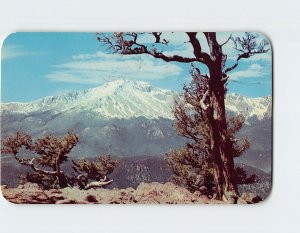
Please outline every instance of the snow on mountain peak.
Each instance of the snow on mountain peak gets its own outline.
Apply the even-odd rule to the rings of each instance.
[[[145,82],[140,81],[119,80],[107,83],[102,86],[96,88],[90,89],[86,95],[87,99],[93,104],[89,104],[83,105],[90,111],[95,112],[105,118],[127,118],[143,116],[147,118],[156,118],[161,117],[168,118],[172,118],[171,108],[174,96],[174,92],[160,88],[156,88]]]
[[[121,80],[117,80],[109,82],[108,82],[101,86],[95,88],[89,89],[90,95],[101,96],[111,95],[111,94],[122,91],[142,91],[149,92],[155,89],[155,88],[148,83],[141,81],[135,81],[120,79]]]
[[[225,101],[226,109],[237,114],[242,114],[244,115],[246,119],[253,117],[257,117],[260,121],[261,120],[265,117],[270,117],[271,115],[272,103],[271,96],[259,97],[252,98],[239,95],[239,94],[234,93],[232,94],[228,94],[225,99]]]
[[[49,110],[62,113],[65,112],[77,114],[77,113],[86,112],[94,114],[96,118],[104,119],[119,118],[128,119],[134,117],[145,117],[149,119],[156,119],[160,117],[170,119],[174,119],[173,115],[171,110],[174,102],[174,97],[176,93],[170,90],[154,87],[147,83],[142,81],[120,80],[110,82],[106,83],[101,86],[81,91],[75,91],[67,92],[61,95],[55,96],[51,96],[29,103],[15,103],[1,104],[1,114],[7,112],[11,112],[27,114],[36,112]],[[227,110],[239,114],[243,114],[247,118],[256,116],[260,120],[267,116],[271,116],[271,97],[265,97],[251,98],[235,94],[227,94],[225,101]]]
[[[175,92],[168,90],[154,87],[147,83],[142,81],[116,80],[95,88],[88,89],[83,91],[75,91],[67,92],[61,95],[55,96],[51,96],[29,103],[17,103],[1,104],[1,108],[2,112],[13,112],[26,114],[31,112],[51,110],[58,112],[64,112],[71,111],[75,113],[82,112],[88,112],[93,113],[98,117],[103,119],[116,118],[123,118],[127,119],[133,117],[139,117],[141,116],[152,119],[161,117],[170,119],[173,118],[171,110]]]

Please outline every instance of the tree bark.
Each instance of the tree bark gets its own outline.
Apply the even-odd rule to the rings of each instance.
[[[215,137],[211,135],[211,144],[213,160],[214,181],[215,182],[216,190],[216,199],[221,200],[224,194],[223,189],[224,185],[223,184],[223,179],[222,177],[223,173],[222,162],[220,157],[218,153],[217,154],[217,149],[218,149],[215,141],[214,140]],[[211,132],[213,132],[212,130]]]
[[[56,174],[58,182],[60,188],[64,188],[68,187],[68,182],[65,175],[64,174],[61,170],[60,167],[60,155],[58,155],[56,159],[55,170],[56,170]]]
[[[215,171],[215,181],[221,182],[219,181],[222,180],[222,192],[217,193],[219,199],[221,194],[223,199],[236,204],[238,197],[238,192],[235,174],[234,163],[232,149],[228,141],[227,132],[227,126],[225,108],[225,91],[224,82],[222,82],[223,74],[223,57],[222,46],[218,44],[215,33],[206,32],[205,34],[210,50],[210,61],[207,65],[210,73],[209,87],[210,93],[210,101],[209,122],[211,142],[211,147],[212,155],[214,159],[214,163],[217,163],[216,166],[221,162],[219,171]]]
[[[211,141],[211,147],[212,155],[214,159],[214,167],[219,167],[214,169],[215,174],[215,181],[217,181],[219,185],[217,185],[217,189],[218,190],[222,184],[222,192],[217,192],[217,195],[220,200],[220,197],[227,201],[234,203],[237,201],[238,196],[238,192],[235,175],[233,155],[232,150],[230,145],[227,141],[227,126],[224,100],[225,92],[224,84],[221,82],[222,76],[221,61],[219,62],[215,62],[210,69],[210,74],[211,80],[210,85],[211,95],[210,100],[211,108],[209,116],[210,133]]]

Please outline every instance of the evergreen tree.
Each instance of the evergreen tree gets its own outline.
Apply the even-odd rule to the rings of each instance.
[[[76,173],[75,175],[68,175],[62,168],[62,164],[68,161],[71,150],[74,148],[79,141],[79,137],[72,132],[68,132],[64,137],[60,138],[53,135],[46,135],[34,141],[32,140],[31,136],[24,132],[17,132],[15,136],[11,136],[4,139],[2,142],[1,154],[11,154],[18,163],[31,168],[34,172],[21,176],[22,183],[31,182],[41,185],[44,189],[55,188],[60,188],[71,187],[78,184],[82,188],[101,187],[112,182],[112,180],[107,180],[107,175],[112,173],[117,164],[117,163],[108,156],[99,156],[96,161],[79,160],[78,162],[73,161],[74,166],[73,168]],[[92,184],[88,183],[90,179],[98,181]],[[27,156],[23,155],[27,152]],[[81,181],[86,179],[86,182]]]
[[[87,159],[81,159],[77,161],[72,160],[73,164],[73,168],[76,174],[78,174],[76,177],[76,183],[77,181],[79,187],[83,189],[88,189],[92,187],[98,186],[102,186],[110,183],[114,181],[112,179],[108,180],[108,175],[112,173],[117,165],[119,161],[114,160],[113,161],[109,155],[104,155],[106,156],[99,156],[95,161],[91,161]],[[90,180],[94,181],[90,184],[89,182]]]
[[[182,95],[175,100],[175,105],[173,110],[175,118],[175,126],[178,134],[188,139],[188,141],[184,147],[177,151],[171,151],[166,154],[166,162],[174,173],[171,178],[173,182],[184,186],[193,192],[197,190],[202,186],[206,186],[208,194],[214,194],[216,188],[217,182],[223,182],[218,180],[221,176],[214,175],[214,160],[211,148],[211,142],[210,131],[208,121],[209,121],[207,112],[201,108],[200,101],[207,85],[207,78],[202,76],[197,68],[192,66],[191,72],[192,80],[190,84],[184,86]],[[239,157],[249,148],[250,144],[247,138],[240,140],[235,136],[244,124],[244,118],[241,114],[228,119],[227,124],[228,128],[226,137],[229,149],[234,157]],[[256,176],[247,177],[246,172],[238,166],[235,170],[237,177],[237,183],[249,183],[255,181]]]

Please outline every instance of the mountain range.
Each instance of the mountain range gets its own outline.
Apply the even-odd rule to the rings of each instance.
[[[51,96],[29,103],[1,103],[1,132],[3,137],[13,134],[17,131],[25,131],[36,137],[49,133],[56,135],[64,135],[68,130],[72,130],[80,136],[80,141],[73,152],[74,156],[81,157],[91,157],[101,154],[109,154],[118,156],[161,155],[170,150],[178,148],[185,144],[185,139],[177,135],[173,126],[174,122],[172,111],[174,100],[179,94],[170,90],[155,87],[145,82],[140,81],[119,80],[110,82],[98,87],[81,91],[72,91],[56,96]],[[270,96],[254,98],[247,97],[236,94],[228,94],[225,99],[226,109],[229,115],[244,114],[246,123],[239,135],[249,137],[251,146],[245,155],[239,158],[239,162],[244,162],[249,165],[257,167],[269,172],[271,168],[272,138],[272,100]]]
[[[174,119],[171,109],[174,101],[178,93],[170,90],[154,87],[147,83],[142,81],[118,80],[117,81],[109,82],[97,88],[93,88],[82,91],[72,91],[56,96],[51,96],[29,103],[11,103],[1,104],[1,114],[4,115],[13,113],[20,114],[32,114],[40,112],[51,111],[55,113],[69,113],[76,114],[84,112],[88,112],[99,119],[128,119],[136,117],[144,117],[148,119],[157,119],[159,118]],[[254,117],[260,120],[266,117],[271,117],[271,96],[252,98],[247,97],[237,94],[228,94],[225,101],[227,110],[237,114],[242,113],[246,119]]]

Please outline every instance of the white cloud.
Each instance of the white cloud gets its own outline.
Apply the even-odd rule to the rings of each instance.
[[[163,79],[172,76],[176,76],[181,74],[182,68],[174,63],[167,63],[154,58],[148,55],[131,55],[129,56],[117,54],[106,54],[102,52],[98,52],[94,54],[80,54],[72,57],[72,61],[62,64],[53,66],[57,69],[55,71],[47,75],[47,78],[52,81],[61,82],[96,84],[100,84],[109,80],[119,79],[146,80]]]
[[[260,64],[256,63],[252,64],[251,64],[247,69],[239,71],[236,71],[229,74],[230,78],[230,80],[242,80],[245,78],[258,78],[263,77],[266,73],[265,69]],[[269,66],[267,69],[267,72],[269,72]]]
[[[26,54],[17,46],[9,45],[11,46],[3,46],[2,48],[2,52],[1,56],[2,60],[7,59],[9,59],[22,56]]]
[[[82,83],[87,84],[101,84],[107,81],[111,81],[115,80],[113,78],[109,79],[110,77],[111,76],[105,77],[101,76],[101,74],[90,71],[76,71],[64,70],[60,70],[51,73],[47,75],[47,77],[50,81],[59,82],[73,83],[82,84]]]
[[[174,76],[182,75],[182,68],[176,63],[168,63],[154,58],[149,55],[131,55],[109,54],[100,51],[93,54],[80,54],[76,55],[68,62],[54,66],[55,70],[47,76],[48,80],[59,82],[81,83],[96,84],[100,84],[106,81],[115,79],[152,80],[162,79]],[[158,50],[162,49],[164,54],[169,55],[179,55],[187,57],[194,57],[193,50],[186,33],[182,32],[168,32],[161,35],[162,39],[166,39],[170,42],[168,46],[162,45],[158,45]],[[231,73],[231,79],[238,79],[241,77],[258,77],[262,76],[264,72],[259,64],[265,61],[271,62],[271,53],[255,55],[247,59],[243,59],[244,64],[251,64],[246,70],[240,71],[235,71]],[[237,53],[233,48],[233,42],[229,41],[223,48],[224,52],[228,55],[228,62],[231,63],[236,59]],[[139,37],[138,43],[145,43],[151,47],[154,40],[153,35],[144,34]],[[197,37],[202,47],[203,52],[209,52],[209,48],[205,37],[203,33],[198,33]],[[217,39],[220,44],[225,42],[232,33],[221,32],[217,34]],[[244,36],[244,32],[233,32],[232,37]],[[258,42],[265,37],[261,35],[258,35]]]
[[[254,55],[247,59],[249,62],[253,62],[264,61],[271,62],[272,60],[272,56],[271,52],[267,52],[269,53],[258,54]]]
[[[46,52],[38,51],[31,51],[25,50],[27,49],[22,46],[14,45],[3,45],[1,53],[1,59],[3,60],[15,58],[23,56],[29,56],[44,55],[45,53]]]

